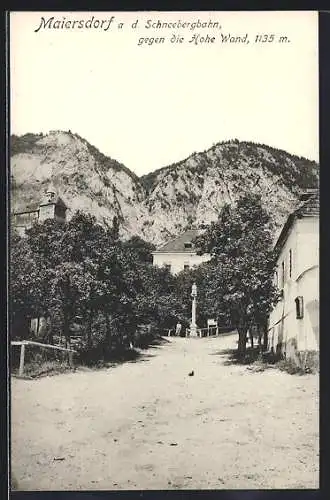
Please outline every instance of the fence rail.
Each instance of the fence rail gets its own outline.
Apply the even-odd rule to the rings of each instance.
[[[21,341],[11,341],[11,346],[21,346],[20,353],[19,376],[22,376],[24,372],[25,350],[25,346],[28,345],[32,345],[40,347],[48,348],[57,350],[64,351],[69,353],[69,363],[72,364],[73,362],[73,354],[78,352],[75,350],[58,346],[31,341],[25,340]]]
[[[217,336],[219,335],[219,328],[214,326],[214,327],[197,328],[196,330],[197,334],[198,337]],[[186,336],[190,336],[191,329],[187,329],[186,332]]]
[[[218,336],[224,333],[221,327],[217,326],[211,326],[209,327],[202,328],[198,328],[196,329],[197,335],[198,337],[209,336]],[[166,329],[165,331],[167,336],[181,336],[181,334],[176,334],[176,332],[175,328],[173,329]],[[187,337],[190,336],[190,329],[186,328],[183,336]]]

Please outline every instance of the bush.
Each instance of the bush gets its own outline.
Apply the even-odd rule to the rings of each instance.
[[[280,370],[285,371],[290,374],[295,374],[302,375],[312,373],[316,373],[319,367],[318,364],[318,353],[313,351],[306,351],[297,353],[297,361],[292,360],[291,358],[283,359],[277,362],[277,366]]]
[[[279,361],[278,360],[277,366],[279,369],[293,375],[293,374],[302,375],[307,373],[309,372],[304,371],[302,367],[298,366],[295,362],[290,359],[283,359]]]
[[[20,137],[13,134],[10,139],[10,155],[13,156],[17,154],[24,153],[29,153],[38,152],[42,147],[36,144],[39,139],[43,137],[43,133],[37,134],[28,133]]]
[[[66,372],[73,369],[68,362],[62,362],[58,360],[51,361],[45,361],[43,362],[37,361],[27,364],[24,369],[24,376],[35,378],[43,376],[54,375]]]

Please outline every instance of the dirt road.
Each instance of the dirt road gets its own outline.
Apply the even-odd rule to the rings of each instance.
[[[12,379],[12,468],[20,489],[30,490],[129,489],[215,489],[318,488],[318,377],[314,375],[299,376],[286,374],[273,368],[260,373],[254,373],[245,367],[225,364],[229,357],[220,351],[236,346],[236,336],[228,336],[221,338],[199,339],[173,338],[165,345],[149,349],[142,360],[99,371],[82,371],[34,380]],[[194,376],[187,376],[194,369]]]

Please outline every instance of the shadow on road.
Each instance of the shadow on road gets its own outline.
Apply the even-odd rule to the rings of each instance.
[[[157,337],[153,338],[149,336],[147,336],[140,338],[136,343],[136,347],[147,350],[147,349],[159,347],[164,345],[165,344],[169,344],[170,342],[171,341],[164,337]]]
[[[152,358],[156,355],[144,353],[139,353],[139,355],[134,358],[127,361],[129,363],[133,363],[148,362],[150,358]]]
[[[264,363],[265,368],[271,364],[271,360],[268,359],[264,353],[260,353],[259,347],[247,347],[245,354],[243,356],[239,355],[237,348],[225,349],[211,353],[211,355],[222,356],[228,358],[222,363],[226,366],[233,365],[249,365],[253,364],[257,362]]]
[[[124,351],[122,358],[119,359],[118,357],[114,360],[115,366],[127,362],[132,363],[143,362],[147,362],[151,358],[155,356],[156,354],[147,353],[146,351],[152,349],[160,349],[164,345],[170,343],[170,341],[163,337],[156,337],[144,345],[139,345],[132,349]]]

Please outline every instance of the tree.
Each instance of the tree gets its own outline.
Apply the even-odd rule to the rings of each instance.
[[[43,301],[44,307],[42,315],[51,317],[53,323],[61,322],[61,330],[68,343],[70,339],[70,325],[75,317],[79,308],[84,304],[86,310],[88,310],[89,300],[95,274],[95,267],[92,262],[97,258],[99,245],[95,243],[105,234],[103,228],[96,224],[94,217],[76,212],[70,222],[63,224],[51,219],[34,225],[27,232],[25,240],[33,260],[37,267],[36,273],[39,278],[32,283],[32,290],[43,289]]]
[[[117,216],[114,216],[113,219],[111,232],[114,240],[118,240],[119,236],[120,226],[119,220]]]
[[[200,249],[200,253],[210,253],[211,259],[206,265],[209,269],[208,296],[216,305],[219,314],[222,310],[233,326],[237,328],[239,337],[238,344],[238,352],[242,357],[245,353],[246,347],[247,331],[253,324],[264,325],[268,314],[279,296],[273,284],[273,278],[275,267],[275,256],[272,247],[272,236],[269,228],[270,218],[261,205],[261,196],[252,194],[247,194],[238,199],[236,206],[225,205],[222,209],[217,222],[212,223],[203,234],[196,239],[196,244]]]
[[[150,264],[143,263],[139,268],[139,273],[141,280],[136,299],[136,305],[135,312],[137,317],[141,323],[148,323],[161,331],[170,327],[175,320],[176,309],[175,278],[166,268],[159,268]]]
[[[153,244],[147,242],[138,236],[133,236],[124,243],[124,247],[131,250],[135,253],[138,260],[142,262],[151,264],[153,261],[152,255],[152,251],[156,248]]]
[[[47,269],[41,260],[36,259],[26,239],[21,237],[13,230],[11,234],[10,257],[10,302],[9,306],[11,321],[11,334],[15,337],[25,337],[29,334],[30,320],[35,317],[43,315],[48,309],[46,286],[46,277]]]
[[[70,342],[70,326],[78,312],[80,303],[88,298],[90,294],[91,283],[94,277],[84,273],[83,265],[73,262],[65,262],[48,271],[50,302],[53,307],[58,307],[61,313],[63,333],[67,346]]]
[[[11,281],[13,301],[13,316],[27,319],[42,316],[50,318],[51,330],[61,333],[69,344],[72,329],[79,326],[83,339],[84,358],[90,360],[92,356],[106,357],[113,349],[125,347],[131,343],[139,324],[153,325],[155,333],[158,328],[165,328],[174,318],[174,313],[177,309],[176,297],[173,293],[176,280],[166,269],[158,269],[152,265],[152,254],[153,246],[136,236],[127,241],[121,241],[118,236],[118,222],[114,218],[113,227],[107,229],[96,223],[95,218],[77,211],[69,222],[62,224],[50,219],[36,224],[27,231],[26,237],[13,236],[11,262]]]

